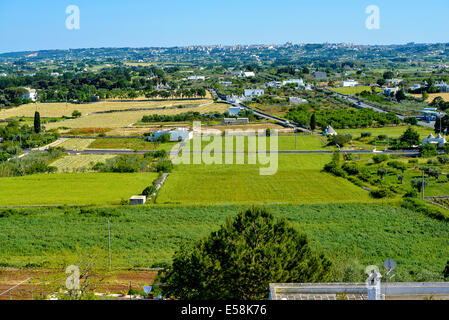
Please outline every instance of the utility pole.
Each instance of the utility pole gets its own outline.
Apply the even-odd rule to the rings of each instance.
[[[424,200],[424,170],[422,170],[422,200]]]
[[[110,233],[110,223],[108,219],[108,247],[109,263],[109,268],[111,271],[111,250]]]
[[[294,135],[295,133],[295,151],[297,148],[297,134],[295,131]]]

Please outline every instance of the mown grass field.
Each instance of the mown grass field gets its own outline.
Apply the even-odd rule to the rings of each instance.
[[[96,214],[80,214],[78,209],[24,209],[7,217],[0,209],[0,266],[17,267],[45,267],[46,262],[61,254],[61,250],[74,250],[76,245],[86,249],[96,246],[108,250],[107,220],[111,225],[112,264],[114,268],[141,267],[152,267],[159,266],[163,263],[170,263],[174,252],[182,242],[191,243],[217,229],[229,217],[233,216],[247,206],[194,206],[188,207],[155,206],[153,207],[123,207],[114,211],[101,210]],[[449,255],[449,223],[434,220],[418,213],[401,208],[381,205],[338,204],[318,205],[271,205],[270,207],[277,216],[285,216],[302,231],[308,234],[313,247],[326,251],[339,271],[354,262],[358,262],[361,266],[359,281],[364,281],[365,277],[363,270],[365,266],[375,264],[382,268],[382,262],[389,257],[395,260],[399,265],[395,271],[397,281],[441,281],[443,270]],[[340,280],[342,275],[337,272],[335,280]]]
[[[84,104],[60,103],[35,103],[22,105],[18,107],[5,109],[0,110],[0,119],[6,119],[12,117],[34,117],[34,112],[39,110],[41,117],[60,117],[64,116],[71,117],[73,111],[78,110],[84,115],[94,112],[114,110],[124,110],[132,108],[154,108],[193,104],[202,104],[211,102],[213,100],[207,99],[199,99],[197,100],[187,100],[177,101],[173,100],[159,101],[128,101],[124,102],[111,100],[98,102],[94,103]]]
[[[86,171],[98,162],[104,162],[108,159],[115,157],[115,155],[103,155],[91,154],[93,155],[85,154],[81,154],[77,155],[67,155],[49,164],[58,168],[58,172],[70,173],[84,168]]]
[[[359,94],[364,91],[368,91],[371,92],[371,87],[369,86],[359,86],[355,87],[343,87],[331,88],[330,90],[334,91],[338,93],[348,95],[352,95]],[[383,91],[379,88],[376,88],[377,93]]]
[[[132,111],[116,112],[100,114],[91,114],[74,119],[70,119],[56,123],[47,124],[48,129],[63,127],[70,128],[85,128],[89,127],[94,128],[116,128],[129,126],[141,120],[143,116],[152,114],[171,115],[188,112],[191,111],[203,113],[217,112],[222,113],[228,109],[228,106],[224,104],[219,104],[219,103],[196,107],[161,110],[152,110]],[[171,104],[172,105],[179,105],[179,102]],[[169,107],[169,102],[164,105]],[[201,104],[199,101],[194,104]]]
[[[259,167],[269,167],[265,165],[209,165],[201,164],[195,165],[179,164],[168,178],[157,198],[157,203],[186,204],[223,204],[246,203],[317,203],[374,202],[369,196],[367,192],[344,179],[321,172],[324,164],[330,161],[332,155],[316,155],[280,154],[277,174],[269,176],[261,176]]]
[[[128,200],[133,195],[140,194],[144,188],[150,185],[157,177],[156,173],[70,173],[66,174],[48,174],[32,175],[20,177],[4,178],[0,178],[0,206],[19,205],[96,205],[119,204],[122,199]]]

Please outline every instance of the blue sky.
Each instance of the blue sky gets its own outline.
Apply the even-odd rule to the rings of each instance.
[[[97,47],[137,47],[224,44],[279,44],[287,42],[300,43],[349,42],[361,44],[383,44],[417,42],[449,42],[449,0],[313,0],[145,0],[0,0],[0,52]],[[380,9],[380,30],[368,30],[365,26],[366,15],[365,8],[369,5],[377,5]],[[77,5],[80,9],[80,30],[68,30],[65,26],[67,5]]]

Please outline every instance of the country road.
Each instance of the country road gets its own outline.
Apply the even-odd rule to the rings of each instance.
[[[90,150],[84,150],[80,151],[74,150],[66,150],[66,153],[70,155],[85,154],[110,154],[114,155],[129,154],[143,154],[157,151],[136,151],[124,149],[92,149]],[[377,154],[404,155],[415,156],[419,154],[419,151],[415,150],[382,151],[376,152],[376,153],[371,150],[342,150],[341,153],[356,154]],[[331,154],[335,151],[329,150],[285,150],[271,151],[267,150],[266,153],[291,154]],[[249,153],[244,151],[239,152],[237,151],[214,151],[217,153],[234,153],[238,154],[245,153]],[[198,153],[203,151],[194,151],[183,151],[189,153]],[[168,155],[174,155],[178,153],[178,151],[174,153],[169,151]],[[265,153],[265,151],[258,151],[256,152],[249,152],[252,153]]]

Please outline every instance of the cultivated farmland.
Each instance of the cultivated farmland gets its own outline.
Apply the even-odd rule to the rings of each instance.
[[[118,112],[99,114],[92,114],[75,119],[71,119],[56,123],[47,124],[48,129],[63,127],[72,128],[84,128],[88,127],[107,128],[113,128],[129,126],[141,120],[143,116],[152,114],[171,115],[188,112],[189,111],[204,113],[217,112],[222,113],[228,109],[227,104],[211,104],[198,107],[181,108],[162,110],[152,110],[132,111]]]
[[[0,179],[0,206],[19,205],[91,205],[106,205],[119,204],[122,199],[126,200],[133,195],[140,194],[144,188],[150,185],[157,177],[156,173],[70,173],[66,174],[42,174]]]
[[[58,145],[59,147],[63,147],[67,150],[76,150],[81,151],[87,148],[91,143],[95,141],[95,139],[85,139],[73,138],[65,141]]]
[[[182,242],[191,243],[217,229],[226,219],[235,215],[243,206],[196,206],[176,207],[155,206],[138,208],[124,207],[117,209],[101,209],[80,213],[80,209],[70,208],[26,209],[10,212],[0,211],[0,265],[11,267],[23,267],[28,266],[45,267],[47,261],[59,256],[63,249],[74,251],[75,245],[85,248],[96,246],[107,248],[107,221],[111,222],[112,268],[147,267],[155,267],[170,263],[174,252]],[[395,271],[397,281],[442,281],[441,271],[446,263],[449,252],[449,233],[448,223],[434,220],[419,213],[401,208],[381,205],[341,204],[321,205],[269,205],[275,214],[285,216],[301,230],[308,234],[313,246],[327,251],[336,269],[335,280],[341,281],[346,267],[355,263],[361,264],[357,280],[364,281],[364,265],[381,265],[387,256],[398,262],[398,267]]]
[[[193,105],[209,103],[213,100],[207,99],[196,99],[194,100],[186,100],[178,101],[174,100],[156,101],[127,101],[123,102],[119,101],[103,101],[94,103],[84,104],[61,103],[35,103],[22,105],[18,107],[0,110],[0,119],[6,119],[12,117],[33,117],[35,111],[39,111],[42,117],[60,117],[65,116],[70,117],[75,110],[79,111],[84,115],[94,112],[117,110],[125,110],[135,108],[158,108],[182,105]]]
[[[114,155],[101,155],[91,154],[93,155],[85,154],[80,154],[78,155],[68,155],[61,158],[52,163],[51,162],[51,166],[57,166],[58,172],[63,172],[68,173],[75,172],[78,170],[88,171],[88,169],[92,167],[95,163],[100,162],[105,162],[106,160],[114,157]]]

